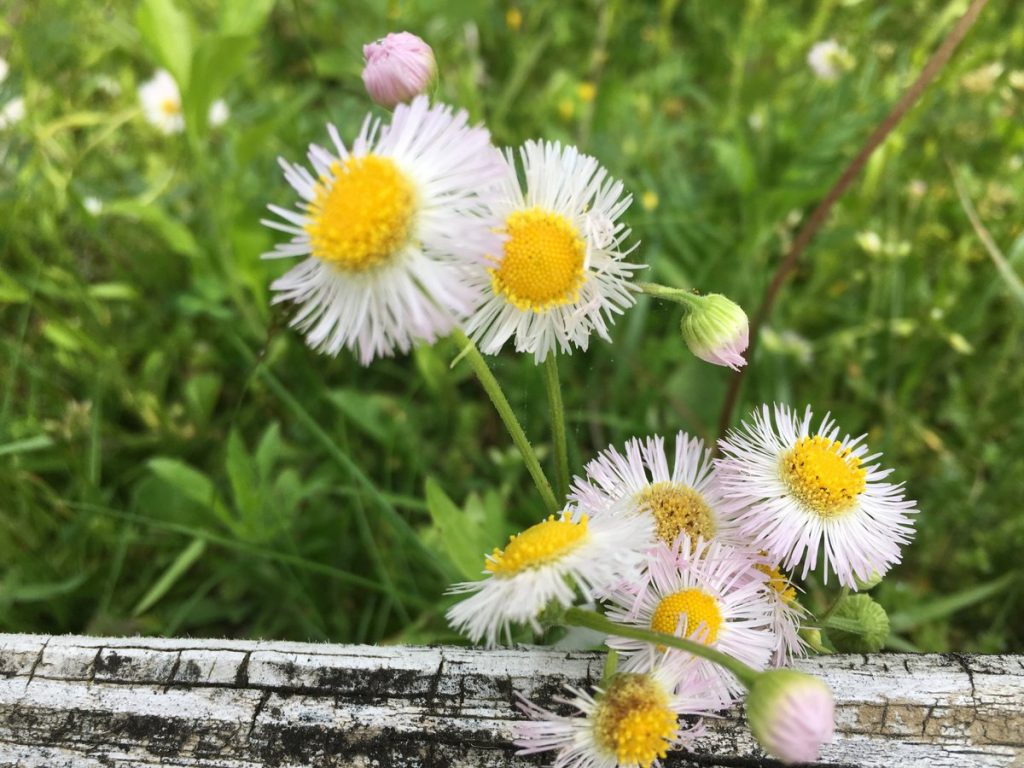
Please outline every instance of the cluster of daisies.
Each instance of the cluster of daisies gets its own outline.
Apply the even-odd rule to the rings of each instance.
[[[806,651],[811,619],[794,580],[816,569],[851,589],[888,571],[912,535],[913,507],[861,439],[843,435],[827,415],[815,428],[811,413],[766,406],[720,442],[717,460],[702,442],[680,432],[670,455],[661,437],[630,440],[621,450],[611,446],[587,465],[585,477],[576,479],[562,510],[520,533],[485,558],[482,580],[451,587],[462,599],[447,612],[451,625],[475,643],[510,642],[515,624],[541,630],[554,623],[598,629],[616,664],[597,689],[561,699],[573,714],[557,714],[523,699],[518,741],[524,753],[556,750],[555,767],[580,768],[656,765],[671,749],[689,746],[702,730],[681,716],[713,714],[745,694],[752,730],[769,752],[788,761],[813,760],[833,729],[831,693],[821,681],[781,668]],[[692,351],[705,361],[736,368],[743,365],[749,327],[744,312],[724,297],[637,283],[625,215],[632,197],[595,159],[560,143],[533,141],[500,152],[484,127],[471,125],[466,114],[423,96],[437,72],[432,52],[419,38],[401,32],[365,47],[364,83],[376,102],[394,111],[388,123],[370,115],[350,142],[329,125],[330,146],[310,145],[307,165],[280,160],[284,176],[300,198],[293,208],[271,205],[266,225],[290,236],[265,257],[299,261],[272,284],[276,300],[297,306],[292,321],[313,348],[332,355],[349,349],[365,364],[461,330],[489,355],[511,344],[537,361],[587,347],[593,333],[607,340],[613,319],[631,306],[640,290],[687,306],[680,331]]]
[[[541,628],[541,617],[574,606],[600,604],[604,617],[622,628],[644,629],[686,638],[734,658],[755,671],[784,666],[807,651],[801,629],[813,624],[794,579],[816,569],[852,590],[891,569],[912,535],[914,507],[860,438],[842,435],[828,415],[815,426],[810,408],[802,415],[782,405],[755,411],[751,420],[719,442],[721,457],[713,460],[701,441],[679,432],[672,452],[657,435],[606,449],[587,465],[585,478],[576,478],[565,510],[510,538],[507,546],[486,557],[483,581],[455,585],[451,591],[470,595],[449,610],[449,622],[473,641],[494,645],[509,637],[513,623]],[[575,716],[558,715],[525,701],[522,710],[535,720],[520,727],[518,742],[525,752],[559,750],[556,766],[649,766],[673,748],[688,747],[701,729],[683,725],[679,714],[709,714],[735,703],[747,686],[728,669],[702,657],[615,632],[603,641],[620,655],[619,671],[592,695],[576,690],[564,702],[576,711]],[[798,718],[807,731],[778,735],[774,754],[799,761],[816,759],[819,745],[832,738],[831,699],[814,688],[820,704]]]

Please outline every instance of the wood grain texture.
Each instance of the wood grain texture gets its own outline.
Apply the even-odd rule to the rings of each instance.
[[[361,768],[496,768],[550,764],[550,759],[517,757],[510,743],[513,722],[521,717],[512,704],[515,691],[546,704],[567,685],[590,685],[600,677],[603,655],[537,649],[482,651],[450,647],[375,647],[216,640],[0,635],[0,766],[100,768],[159,765],[222,768],[353,766]],[[802,662],[798,667],[825,678],[837,699],[837,740],[824,749],[821,766],[983,766],[1024,768],[1024,658],[1012,656],[880,655],[823,657]],[[672,755],[665,766],[771,766],[753,742],[738,710],[707,722],[709,732],[693,754]]]

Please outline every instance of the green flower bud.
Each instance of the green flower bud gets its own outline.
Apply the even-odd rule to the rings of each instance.
[[[890,627],[889,619],[885,609],[865,593],[842,598],[832,616],[836,618],[854,622],[859,626],[859,632],[830,628],[830,636],[838,649],[845,651],[871,653],[881,650],[889,635]]]
[[[720,294],[711,294],[704,296],[695,296],[688,302],[680,326],[682,337],[687,346],[694,355],[712,364],[724,366],[737,370],[746,363],[742,354],[747,348],[749,340],[749,326],[747,316],[740,306]]]
[[[862,579],[854,575],[854,580],[857,592],[865,592],[869,591],[880,584],[886,574],[873,571],[867,579]]]

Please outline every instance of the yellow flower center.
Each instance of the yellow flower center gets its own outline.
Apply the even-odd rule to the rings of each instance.
[[[649,486],[638,494],[637,500],[640,506],[649,510],[655,516],[657,537],[666,543],[672,544],[680,534],[686,532],[693,540],[702,535],[706,540],[713,537],[717,528],[710,508],[700,494],[690,486],[671,482],[659,482]]]
[[[386,263],[407,244],[412,234],[416,204],[416,191],[410,180],[389,158],[368,155],[332,162],[329,176],[321,176],[315,187],[315,199],[307,205],[309,221],[304,228],[310,237],[313,255],[346,271],[363,272]]]
[[[513,212],[506,220],[505,231],[508,236],[504,244],[502,257],[495,268],[490,269],[493,290],[519,309],[537,312],[578,301],[580,289],[586,280],[585,265],[586,245],[579,232],[564,216],[537,208]]]
[[[584,542],[588,535],[588,516],[582,515],[575,523],[569,514],[564,513],[560,519],[552,515],[545,520],[516,535],[511,536],[504,550],[495,548],[491,556],[485,563],[485,568],[500,577],[509,577],[525,570],[545,565],[560,559]]]
[[[778,567],[772,567],[765,564],[758,564],[754,567],[768,576],[768,583],[770,587],[777,592],[782,600],[786,603],[792,603],[796,598],[796,590],[790,583],[786,577]]]
[[[833,518],[851,510],[855,505],[857,497],[866,487],[866,471],[850,449],[844,449],[840,443],[820,435],[801,439],[782,457],[781,468],[782,478],[791,494],[805,506],[824,519]]]
[[[613,679],[607,690],[600,698],[593,717],[595,741],[606,752],[614,755],[619,765],[638,765],[647,768],[657,759],[665,757],[677,730],[677,716],[669,707],[669,696],[661,686],[648,676],[636,674],[620,674]]]
[[[180,111],[180,102],[174,99],[166,98],[160,103],[160,108],[163,113],[168,116],[176,116]]]
[[[696,588],[690,588],[664,596],[653,613],[650,626],[651,630],[668,634],[675,634],[677,626],[682,626],[682,636],[689,637],[703,623],[706,628],[699,638],[706,645],[710,645],[716,641],[723,619],[722,614],[714,597]]]

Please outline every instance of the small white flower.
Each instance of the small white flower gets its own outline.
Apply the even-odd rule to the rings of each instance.
[[[608,341],[608,328],[616,316],[635,303],[632,274],[642,266],[624,261],[630,249],[622,250],[631,230],[619,221],[632,199],[595,159],[557,143],[528,142],[519,150],[526,187],[521,187],[513,151],[507,150],[503,187],[491,207],[505,242],[487,253],[469,278],[483,298],[467,322],[467,331],[487,354],[495,354],[513,337],[516,351],[533,354],[538,363],[557,350],[570,354],[574,346],[586,351],[592,331]]]
[[[521,755],[557,750],[554,766],[561,768],[612,768],[660,765],[670,750],[688,748],[705,731],[700,723],[687,727],[679,720],[679,715],[704,716],[722,708],[723,702],[679,662],[668,660],[658,664],[647,674],[618,673],[592,695],[570,687],[571,698],[555,697],[554,701],[571,707],[577,712],[572,716],[557,715],[520,696],[519,707],[532,721],[515,724],[515,741]]]
[[[103,202],[99,199],[93,196],[88,196],[83,198],[82,203],[85,210],[92,216],[97,216],[103,211]]]
[[[807,63],[818,78],[827,81],[833,81],[841,74],[852,68],[853,60],[847,49],[840,45],[833,38],[815,43],[810,50],[807,57]]]
[[[168,135],[182,132],[185,126],[180,91],[177,83],[172,75],[164,69],[158,69],[150,80],[146,81],[139,87],[138,92],[145,119],[162,133]]]
[[[0,83],[3,83],[6,79],[9,73],[9,65],[6,59],[0,56]]]
[[[703,442],[680,431],[675,437],[674,456],[670,466],[664,438],[656,436],[629,439],[621,453],[611,445],[586,465],[586,478],[575,478],[569,500],[596,517],[605,514],[645,514],[653,516],[657,538],[671,545],[682,532],[694,539],[700,536],[707,540],[715,539],[737,544],[741,543],[724,524],[720,509],[724,501],[714,482],[710,451],[705,449]]]
[[[912,538],[915,501],[905,500],[902,485],[883,482],[892,472],[873,462],[881,454],[870,454],[863,437],[840,437],[839,429],[827,414],[816,432],[811,431],[812,410],[808,407],[802,418],[787,406],[779,405],[772,410],[766,405],[753,413],[753,423],[731,432],[719,443],[724,457],[715,462],[722,493],[736,504],[728,508],[736,526],[754,547],[766,551],[771,561],[790,571],[803,562],[802,579],[816,566],[820,549],[824,552],[826,583],[829,568],[837,574],[841,585],[856,589],[855,576],[867,581],[873,572],[884,572],[900,560],[900,547]]]
[[[26,114],[24,98],[19,96],[7,102],[0,110],[0,130],[8,128],[13,126],[22,120]]]
[[[757,670],[766,669],[776,648],[776,639],[772,630],[772,609],[767,599],[767,575],[755,567],[758,561],[753,553],[716,542],[693,541],[684,533],[671,547],[660,542],[648,552],[644,570],[635,582],[622,584],[608,595],[608,618],[615,622],[688,638],[732,656]],[[691,658],[699,678],[712,687],[716,695],[725,700],[740,693],[744,687],[733,674],[713,662],[670,648],[668,654]],[[652,668],[659,651],[647,642],[612,636],[606,640],[606,645],[629,655],[621,666],[624,671],[645,671]]]
[[[596,599],[624,579],[635,576],[644,552],[654,539],[650,517],[634,515],[612,515],[591,519],[586,514],[566,510],[559,519],[553,515],[510,539],[504,550],[496,549],[486,559],[483,581],[455,584],[449,590],[450,594],[473,593],[451,608],[447,615],[450,624],[476,642],[484,641],[489,646],[495,646],[502,636],[508,637],[511,623],[529,624],[539,632],[538,614],[551,602],[567,607],[577,601],[577,590],[586,599]]]
[[[218,128],[224,125],[230,117],[230,109],[225,100],[219,99],[211,104],[208,114],[208,122],[211,127]]]
[[[501,158],[483,127],[469,127],[467,113],[442,105],[430,106],[426,97],[418,97],[410,105],[400,104],[386,127],[368,115],[355,141],[347,147],[332,124],[327,127],[335,152],[311,144],[308,156],[315,175],[302,166],[280,160],[285,177],[301,197],[296,210],[270,205],[269,209],[285,221],[263,220],[264,224],[293,236],[264,258],[303,258],[302,262],[272,284],[276,302],[293,302],[301,306],[291,324],[306,332],[308,346],[334,356],[344,348],[352,349],[364,365],[378,357],[409,351],[414,341],[432,342],[451,331],[457,315],[468,313],[476,298],[464,275],[468,263],[480,254],[501,246],[492,221],[483,215],[483,197],[493,192],[502,170]]]

